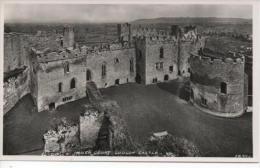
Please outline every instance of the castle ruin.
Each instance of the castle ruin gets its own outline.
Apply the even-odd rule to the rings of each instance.
[[[9,33],[5,33],[4,70],[6,72],[14,71],[22,67],[26,67],[26,71],[29,81],[25,83],[26,92],[31,94],[39,112],[46,110],[52,110],[61,105],[87,96],[87,87],[94,83],[99,89],[121,84],[134,82],[147,85],[175,79],[180,76],[187,77],[191,76],[192,97],[196,105],[201,103],[201,95],[217,102],[209,102],[205,108],[211,111],[221,111],[224,113],[240,113],[244,106],[244,94],[243,90],[244,84],[243,69],[244,63],[243,59],[238,60],[227,63],[212,61],[204,61],[198,53],[199,49],[204,47],[204,43],[205,39],[198,34],[195,26],[180,27],[176,25],[171,26],[171,31],[167,32],[159,31],[154,28],[138,28],[128,23],[118,25],[118,41],[116,42],[94,46],[79,46],[74,40],[74,30],[70,27],[65,27],[62,34],[54,33],[48,39],[45,34],[40,33],[34,36],[30,35]],[[228,89],[229,96],[214,95],[222,86],[214,86],[216,82],[225,81]],[[218,80],[200,84],[196,79],[204,73],[210,73],[205,75],[211,75]],[[9,95],[10,100],[15,96],[21,98],[23,95],[11,94],[16,92],[18,88],[14,88]],[[6,113],[13,105],[6,103],[4,108]],[[223,80],[220,80],[218,74],[222,74]],[[224,69],[220,68],[220,64],[225,64]],[[231,63],[235,69],[230,69]],[[204,91],[208,86],[210,91]],[[235,86],[236,81],[238,85]],[[233,75],[239,75],[239,77]]]

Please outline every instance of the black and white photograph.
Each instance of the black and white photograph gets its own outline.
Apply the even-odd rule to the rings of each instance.
[[[254,157],[253,124],[254,113],[253,102],[253,4],[208,4],[195,4],[151,4],[120,4],[54,3],[7,3],[3,5],[3,63],[2,71],[3,75],[2,130],[3,134],[2,147],[2,156],[34,156],[55,158],[56,156],[89,158],[93,157],[134,158],[219,158],[249,159]]]

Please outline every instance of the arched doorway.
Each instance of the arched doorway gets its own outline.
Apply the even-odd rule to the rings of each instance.
[[[135,82],[141,84],[141,78],[140,74],[137,73],[136,76],[135,80],[137,81]]]
[[[70,88],[72,89],[76,87],[76,82],[75,78],[73,78],[70,83]]]
[[[168,81],[169,79],[169,75],[167,73],[164,77],[164,81]]]
[[[86,79],[87,81],[91,81],[92,79],[92,75],[90,70],[88,69],[86,73]]]
[[[220,86],[221,84],[221,93],[222,93],[226,94],[227,92],[227,84],[225,82],[221,82]]]

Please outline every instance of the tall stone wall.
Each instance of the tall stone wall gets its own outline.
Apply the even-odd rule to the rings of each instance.
[[[177,78],[177,62],[178,54],[177,49],[178,51],[177,43],[174,41],[157,41],[147,40],[146,43],[146,56],[145,54],[146,60],[146,68],[145,77],[146,75],[145,81],[146,79],[145,84],[157,83],[154,80],[155,78],[157,82],[163,82],[169,80],[171,80]],[[163,52],[161,57],[160,52]]]
[[[131,82],[135,82],[135,71],[136,73],[135,66],[136,61],[135,58],[135,49],[133,48],[126,48],[124,49],[109,50],[105,51],[97,52],[87,55],[86,60],[86,66],[87,70],[89,70],[91,75],[91,79],[90,80],[95,82],[98,88],[102,88],[112,86],[117,84],[121,84]],[[105,65],[106,69],[105,75],[102,75],[102,65]],[[131,58],[133,61],[133,68],[131,72],[130,68],[130,62]],[[115,83],[117,79],[118,83]]]
[[[21,67],[25,65],[28,66],[29,62],[28,53],[29,37],[30,36],[19,33],[8,33],[4,34],[4,72],[7,72]]]
[[[190,59],[191,73],[191,101],[193,101],[194,105],[206,112],[210,113],[214,115],[222,116],[227,117],[233,117],[238,116],[243,114],[244,110],[244,63],[244,59],[238,58],[237,59],[225,58],[225,60],[219,59],[213,59],[209,57],[204,57],[193,54]],[[227,85],[222,88],[221,84],[223,82]]]
[[[95,108],[89,105],[87,106],[86,104],[85,109],[85,111],[80,115],[80,119],[79,123],[80,127],[80,139],[81,147],[84,148],[94,148],[96,145],[96,140],[97,142],[99,132],[104,118],[104,113],[102,112],[100,112]]]
[[[8,81],[4,83],[4,105],[3,110],[5,115],[12,107],[14,107],[17,102],[24,96],[29,93],[30,93],[30,90],[29,85],[30,81],[29,68],[26,68],[21,74],[16,77],[18,78],[12,78],[8,79]]]

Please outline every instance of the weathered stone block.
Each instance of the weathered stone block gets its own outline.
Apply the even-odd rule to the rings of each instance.
[[[56,127],[50,130],[46,133],[43,136],[45,144],[43,154],[49,155],[52,154],[57,154],[62,155],[68,153],[72,153],[78,149],[79,147],[79,141],[78,136],[79,132],[78,125],[74,124],[71,124],[66,121],[66,119],[62,118],[60,122],[61,123],[57,123]]]
[[[98,136],[99,131],[102,124],[103,118],[103,114],[99,113],[98,110],[93,107],[87,107],[87,105],[85,111],[80,117],[80,135],[81,147],[86,148],[91,148],[95,147]]]

